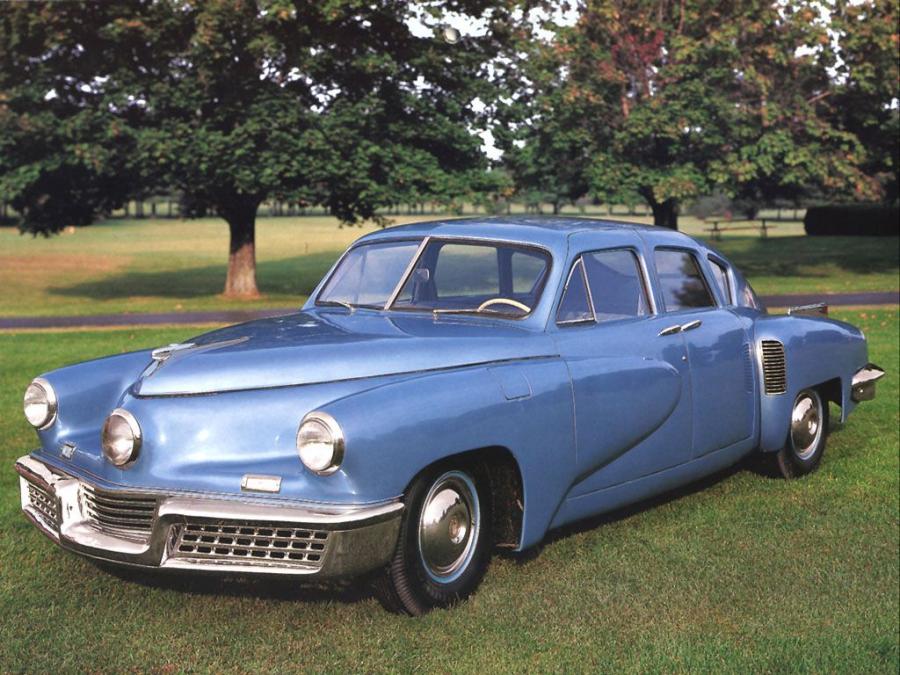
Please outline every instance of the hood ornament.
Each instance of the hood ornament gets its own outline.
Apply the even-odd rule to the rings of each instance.
[[[173,343],[169,345],[155,349],[151,353],[151,358],[155,361],[161,363],[167,360],[175,352],[196,347],[195,343]]]

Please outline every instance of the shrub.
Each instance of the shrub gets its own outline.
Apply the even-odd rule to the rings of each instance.
[[[841,205],[812,207],[807,210],[804,222],[806,234],[814,236],[838,235],[847,236],[896,236],[900,230],[900,212],[897,205],[890,206],[871,204],[862,205]]]

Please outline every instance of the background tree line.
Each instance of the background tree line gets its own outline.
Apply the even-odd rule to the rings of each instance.
[[[114,3],[9,2],[0,5],[0,198],[14,207],[24,231],[49,235],[69,225],[87,225],[136,197],[176,192],[182,215],[218,214],[228,223],[231,238],[226,294],[255,296],[255,217],[264,200],[323,207],[346,223],[376,217],[379,210],[398,204],[470,201],[488,208],[513,195],[560,206],[583,198],[650,206],[657,224],[674,227],[684,201],[715,193],[756,205],[787,200],[875,201],[896,199],[898,155],[898,1],[819,1],[613,0],[567,3],[459,0],[394,1],[182,0],[127,0]],[[488,159],[478,133],[490,131],[502,157]],[[462,31],[444,30],[449,20]]]

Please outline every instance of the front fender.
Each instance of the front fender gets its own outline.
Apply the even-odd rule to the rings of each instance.
[[[796,316],[770,316],[757,320],[755,332],[757,351],[764,340],[777,340],[784,345],[786,376],[785,393],[767,395],[761,382],[761,427],[760,448],[764,451],[776,451],[784,447],[789,429],[794,399],[801,390],[835,380],[840,382],[841,421],[845,420],[856,404],[851,399],[851,386],[853,374],[868,363],[867,346],[864,335],[855,327],[846,323],[823,318]],[[760,358],[760,369],[762,378],[762,362]]]
[[[392,383],[343,398],[320,408],[338,420],[345,434],[347,451],[343,469],[350,473],[361,472],[377,484],[384,496],[403,494],[411,480],[426,467],[445,458],[479,448],[502,447],[512,452],[522,476],[524,497],[523,530],[519,548],[525,548],[541,540],[575,475],[572,400],[570,383],[564,363],[556,359],[537,359],[503,365],[469,368],[424,375]]]
[[[151,361],[150,350],[142,350],[84,362],[61,368],[42,375],[53,387],[59,402],[57,421],[48,428],[37,433],[45,449],[56,449],[62,442],[75,442],[79,444],[99,444],[99,434],[106,417],[119,403],[127,390]]]

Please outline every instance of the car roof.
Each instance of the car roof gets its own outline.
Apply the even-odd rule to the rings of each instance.
[[[407,237],[416,238],[423,236],[486,239],[540,245],[555,251],[561,251],[566,247],[568,238],[573,234],[584,233],[600,234],[605,233],[637,232],[644,235],[654,233],[668,239],[672,238],[697,247],[697,242],[687,236],[669,229],[646,224],[586,217],[536,216],[478,216],[472,217],[420,222],[386,228],[362,237],[359,242]]]

